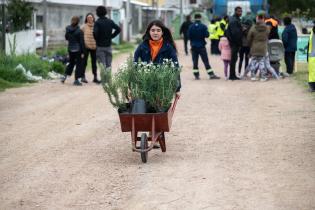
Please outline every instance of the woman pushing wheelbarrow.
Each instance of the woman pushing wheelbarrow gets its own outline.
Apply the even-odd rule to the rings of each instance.
[[[108,95],[111,103],[118,108],[122,132],[131,132],[132,146],[132,150],[141,154],[142,162],[147,162],[148,157],[148,153],[155,145],[159,144],[162,152],[166,151],[165,137],[164,133],[170,130],[172,119],[179,96],[178,93],[181,87],[180,78],[180,69],[177,56],[176,47],[170,31],[161,21],[155,20],[149,24],[143,37],[143,41],[138,47],[135,52],[133,60],[129,59],[127,63],[118,70],[114,77],[111,77],[110,72],[105,70],[102,76],[102,82],[104,90]],[[139,132],[143,132],[140,136]],[[148,142],[151,142],[149,146]]]

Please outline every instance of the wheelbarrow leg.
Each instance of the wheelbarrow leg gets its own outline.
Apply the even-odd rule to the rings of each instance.
[[[133,116],[132,119],[132,126],[131,135],[131,139],[132,151],[136,151],[134,150],[137,148],[137,144],[138,136],[137,138],[138,134],[138,131],[136,131],[135,126],[135,120]]]
[[[162,152],[166,152],[166,150],[165,137],[164,132],[162,132],[159,137],[159,142]]]

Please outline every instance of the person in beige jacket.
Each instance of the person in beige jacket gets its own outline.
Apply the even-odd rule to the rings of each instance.
[[[94,77],[93,82],[99,84],[100,82],[97,77],[97,73],[96,54],[96,42],[93,35],[93,30],[95,19],[94,15],[92,13],[88,13],[85,19],[85,23],[81,28],[82,31],[84,36],[85,49],[83,64],[83,75],[81,81],[82,82],[88,83],[85,76],[85,72],[88,60],[89,53],[91,56],[91,60],[92,70]]]

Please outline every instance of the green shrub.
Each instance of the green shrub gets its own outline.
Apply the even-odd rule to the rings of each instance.
[[[67,47],[63,47],[56,49],[55,52],[56,55],[64,56],[68,55],[68,51]]]
[[[178,83],[180,69],[171,62],[166,60],[163,64],[157,65],[153,64],[133,63],[131,56],[126,63],[122,66],[115,75],[111,75],[110,71],[103,69],[102,78],[102,84],[105,91],[108,95],[113,106],[123,109],[125,108],[125,103],[130,100],[141,99],[145,100],[148,106],[149,107],[158,112],[167,110],[175,94]]]
[[[56,72],[60,74],[64,74],[65,70],[65,65],[60,62],[53,62],[49,65],[51,65],[51,71],[52,71]]]
[[[10,82],[5,80],[1,78],[0,79],[0,91],[3,91],[8,88],[18,87],[22,85],[21,83]]]
[[[9,69],[3,68],[1,66],[0,71],[0,78],[4,79],[5,80],[10,82],[23,83],[30,82],[27,78],[22,72],[23,71],[13,69]]]
[[[31,54],[27,54],[25,55],[17,56],[13,56],[14,62],[16,63],[16,67],[18,64],[22,64],[26,70],[28,70],[34,75],[38,76],[42,76],[43,78],[47,78],[48,76],[48,72],[51,70],[50,65],[48,61],[44,61],[39,58],[38,56]]]

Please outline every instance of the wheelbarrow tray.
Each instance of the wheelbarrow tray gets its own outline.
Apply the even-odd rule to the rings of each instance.
[[[155,131],[158,132],[169,132],[171,127],[172,122],[173,112],[172,108],[171,106],[167,112],[155,113],[134,114],[128,113],[119,113],[119,115],[121,127],[122,132],[128,132],[132,131],[132,122],[134,119],[134,125],[136,130],[139,131],[151,131],[153,119],[154,119],[155,125]]]

